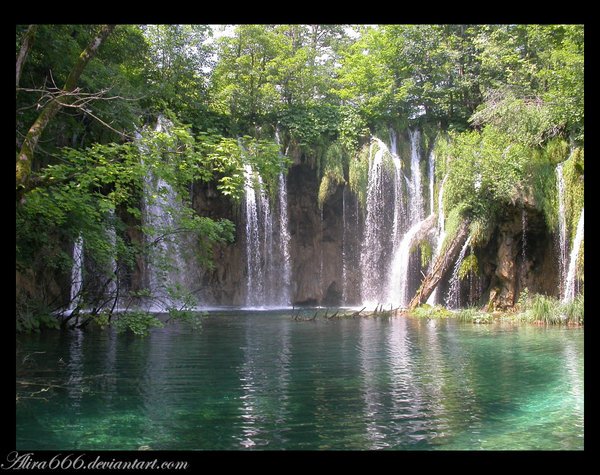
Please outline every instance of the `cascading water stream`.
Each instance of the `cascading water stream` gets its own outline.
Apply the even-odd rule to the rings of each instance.
[[[469,236],[465,242],[460,252],[454,267],[452,275],[450,282],[449,289],[448,293],[446,297],[446,306],[451,309],[455,309],[460,308],[460,280],[459,271],[466,254],[467,249],[470,244],[471,236]]]
[[[432,265],[440,254],[442,246],[446,236],[445,229],[445,218],[443,202],[444,187],[448,174],[446,174],[443,179],[440,185],[440,189],[438,199],[438,204],[436,248],[431,261]],[[434,305],[437,303],[438,295],[438,286],[436,286],[427,301],[427,304]]]
[[[565,206],[565,186],[563,172],[563,163],[559,163],[556,168],[557,181],[558,199],[559,248],[559,292],[562,298],[565,294],[565,287],[564,285],[567,273],[567,232]]]
[[[411,154],[411,171],[409,209],[410,210],[409,223],[412,225],[422,220],[424,215],[423,204],[423,199],[421,185],[420,154],[419,152],[420,136],[419,130],[409,130]]]
[[[282,274],[283,280],[283,291],[281,294],[281,304],[288,305],[292,302],[290,293],[291,285],[291,268],[290,245],[291,236],[289,230],[289,224],[287,200],[287,189],[286,178],[282,170],[279,175],[279,228],[280,232],[279,237],[279,249],[283,260],[282,265],[283,270]]]
[[[324,252],[323,248],[324,248],[323,244],[324,224],[324,216],[323,211],[324,213],[323,207],[321,207],[320,212],[319,228],[319,232],[321,236],[321,244],[319,247],[319,288],[324,289]]]
[[[391,264],[391,272],[389,277],[387,303],[400,307],[407,307],[411,297],[408,293],[409,285],[409,271],[410,251],[416,234],[421,230],[428,219],[419,222],[412,226],[404,235],[398,247],[395,251],[393,260]]]
[[[114,210],[109,210],[109,223],[107,229],[107,237],[111,250],[111,255],[109,265],[109,280],[107,288],[107,295],[112,299],[117,298],[117,270],[118,270],[116,258],[117,251],[116,248],[117,241],[116,240],[116,231],[114,223],[115,217]]]
[[[144,191],[143,222],[146,227],[152,230],[152,235],[147,235],[146,239],[149,249],[149,253],[146,265],[147,273],[147,281],[154,301],[149,310],[164,311],[170,306],[179,305],[179,301],[171,296],[170,292],[176,285],[190,291],[190,279],[186,259],[183,254],[184,250],[188,245],[185,240],[185,235],[178,231],[182,204],[181,199],[171,185],[162,178],[149,174],[144,179]],[[168,132],[170,125],[169,121],[159,115],[155,131],[160,132]]]
[[[406,181],[408,193],[408,215],[404,220],[412,227],[400,238],[399,226],[395,227],[393,255],[388,275],[387,292],[387,302],[397,306],[406,307],[411,299],[408,294],[410,279],[410,252],[413,239],[416,233],[421,229],[424,222],[423,216],[424,212],[421,184],[420,155],[419,151],[420,135],[419,130],[409,131],[411,156],[411,175],[409,179],[401,173],[401,163],[397,153],[393,154],[395,169],[395,187],[398,192],[397,197],[402,196],[401,190],[402,178]],[[403,211],[403,203],[397,199],[395,218]]]
[[[261,228],[259,234],[262,238],[260,252],[264,262],[264,285],[263,292],[274,288],[275,284],[274,280],[275,278],[275,265],[274,261],[275,257],[273,251],[273,217],[269,197],[266,192],[263,181],[259,173],[256,176],[258,189],[254,191],[258,193],[259,205],[259,221]],[[268,297],[263,295],[262,303]]]
[[[575,296],[576,273],[577,267],[577,262],[584,237],[584,208],[582,208],[577,227],[576,235],[571,252],[569,263],[567,276],[565,284],[565,291],[562,301],[566,303],[574,300]]]
[[[429,155],[428,162],[429,186],[429,196],[430,200],[429,213],[433,213],[435,208],[434,191],[434,183],[435,161],[435,157],[434,153],[432,149]]]
[[[384,226],[384,199],[383,180],[384,176],[383,161],[383,155],[386,148],[379,139],[374,139],[370,145],[366,207],[366,215],[363,242],[361,253],[361,268],[362,272],[361,293],[363,303],[377,303],[380,295],[379,261],[383,252]],[[373,153],[374,148],[378,149]]]
[[[246,306],[256,306],[261,304],[264,297],[264,285],[263,276],[261,270],[261,258],[259,234],[258,208],[254,186],[254,173],[249,163],[244,166],[245,186],[245,227],[246,249],[247,278],[246,283]]]
[[[393,228],[392,242],[395,250],[399,246],[401,237],[402,227],[406,220],[402,189],[402,166],[397,147],[397,136],[394,130],[390,129],[391,156],[394,167],[394,205]]]
[[[247,270],[245,306],[254,307],[288,306],[291,302],[291,273],[290,240],[286,180],[283,167],[278,177],[277,188],[278,198],[274,208],[260,174],[253,169],[250,163],[246,163],[244,167],[245,184],[244,195],[244,210],[246,249],[246,264]],[[276,130],[275,139],[279,145],[279,138]]]
[[[279,206],[278,221],[278,227],[279,231],[277,244],[278,246],[277,250],[281,260],[281,275],[275,270],[275,279],[282,277],[282,289],[277,295],[277,304],[286,306],[291,304],[291,293],[292,265],[290,251],[291,236],[289,230],[288,203],[287,185],[286,176],[284,172],[284,167],[282,162],[278,180],[278,202]],[[275,142],[280,146],[280,139],[278,127],[275,130]],[[279,152],[282,159],[286,155]]]

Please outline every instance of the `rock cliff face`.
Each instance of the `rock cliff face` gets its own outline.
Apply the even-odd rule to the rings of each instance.
[[[241,217],[240,207],[220,195],[212,183],[197,185],[192,188],[193,208],[201,215],[216,219],[225,218],[233,221],[236,225],[235,241],[231,244],[216,245],[213,253],[214,268],[210,269],[205,269],[199,272],[198,292],[201,305],[241,305],[243,301],[243,296],[246,271],[244,255],[244,227]]]
[[[287,177],[291,268],[291,297],[293,305],[321,305],[328,306],[360,304],[360,257],[363,214],[357,205],[355,195],[340,185],[324,204],[323,209],[319,209],[317,198],[319,184],[315,168],[298,161],[289,170]],[[461,302],[465,305],[489,305],[493,308],[504,309],[514,306],[522,289],[554,296],[558,295],[557,268],[553,237],[547,228],[542,214],[531,206],[525,208],[525,261],[523,257],[523,209],[514,207],[507,208],[486,246],[476,251],[480,273],[464,280],[461,285]],[[194,188],[194,208],[204,216],[229,218],[236,223],[236,241],[232,244],[216,246],[214,254],[215,268],[201,272],[200,301],[205,305],[243,305],[247,273],[245,256],[244,225],[239,205],[235,205],[222,197],[209,184]],[[445,275],[440,284],[441,295],[445,295],[449,276]]]
[[[360,290],[361,277],[360,261],[364,216],[353,193],[340,184],[320,209],[317,198],[319,185],[316,169],[304,161],[297,160],[289,170],[287,176],[291,271],[291,304],[296,305],[359,305],[361,301]],[[542,214],[530,205],[525,208],[507,207],[488,243],[475,251],[480,273],[468,277],[461,283],[461,304],[484,306],[499,309],[510,308],[517,302],[520,292],[527,288],[529,292],[558,296],[558,270],[556,245]],[[241,204],[235,204],[221,195],[212,184],[195,184],[192,188],[193,206],[200,215],[215,218],[228,218],[236,224],[236,237],[233,243],[215,246],[213,254],[214,267],[200,270],[192,279],[200,304],[204,306],[244,306],[247,280],[245,229]],[[17,290],[31,297],[39,294],[50,295],[57,301],[67,301],[69,292],[69,275],[52,275],[39,272],[17,273]],[[125,286],[134,290],[145,288],[144,260],[139,259],[128,273]],[[131,226],[126,236],[129,241],[140,242],[144,237]],[[449,274],[440,280],[438,295],[446,296]],[[410,260],[419,260],[417,248]],[[414,282],[410,292],[416,291],[419,282]],[[525,234],[525,254],[522,248]],[[526,225],[524,234],[523,211]]]
[[[479,263],[480,273],[477,290],[472,288],[467,291],[463,286],[463,295],[471,293],[466,299],[473,304],[486,305],[494,309],[509,309],[517,303],[520,293],[526,288],[531,292],[554,296],[558,296],[558,271],[553,239],[546,226],[543,214],[531,207],[521,208],[509,207],[502,216],[488,244],[476,253]],[[525,228],[523,224],[523,213],[525,213]]]
[[[306,164],[295,164],[290,169],[287,176],[291,269],[291,302],[296,305],[338,305],[342,303],[343,281],[342,257],[343,233],[343,187],[339,187],[321,211],[318,206],[317,197],[319,184],[315,170]],[[236,241],[232,244],[216,246],[213,257],[215,265],[213,270],[204,270],[199,293],[202,303],[208,305],[243,305],[247,273],[245,256],[244,225],[239,207],[220,197],[210,185],[204,185],[194,190],[194,208],[203,215],[215,218],[227,218],[236,223]]]

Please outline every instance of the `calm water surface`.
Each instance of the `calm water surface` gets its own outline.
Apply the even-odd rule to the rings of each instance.
[[[437,322],[404,318],[300,322],[281,312],[216,312],[204,318],[200,329],[172,325],[152,331],[146,339],[107,331],[77,331],[18,337],[17,344],[20,382],[17,386],[17,450],[117,449],[130,450],[145,445],[157,450],[236,449],[381,449],[435,450],[583,449],[583,329],[465,324],[450,320]]]

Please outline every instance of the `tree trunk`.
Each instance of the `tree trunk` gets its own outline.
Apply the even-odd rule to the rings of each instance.
[[[30,25],[24,35],[22,44],[18,55],[16,59],[16,87],[19,88],[20,79],[25,62],[29,52],[32,46],[37,28],[38,25]]]
[[[455,261],[468,235],[469,226],[470,222],[466,220],[461,223],[456,235],[448,247],[445,253],[441,254],[436,260],[431,270],[425,278],[409,305],[409,309],[413,309],[427,300],[443,276]]]
[[[429,216],[415,225],[413,226],[418,227],[415,232],[412,236],[409,245],[411,248],[417,243],[424,240],[426,237],[432,230],[435,226],[437,222],[437,214],[431,213]]]
[[[29,130],[24,140],[20,151],[17,155],[16,166],[16,181],[17,189],[21,192],[27,187],[31,172],[35,149],[42,133],[50,121],[56,114],[63,104],[67,104],[71,100],[69,94],[64,95],[59,95],[47,104]],[[112,31],[116,25],[103,25],[99,32],[81,54],[72,69],[67,79],[63,88],[63,92],[68,93],[72,92],[75,88],[76,84],[84,69],[89,62],[95,55],[100,46]]]

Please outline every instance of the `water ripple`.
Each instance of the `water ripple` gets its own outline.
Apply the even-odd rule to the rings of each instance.
[[[40,354],[26,381],[50,387],[43,399],[27,398],[34,391],[23,385],[17,407],[17,449],[135,449],[144,444],[156,449],[385,449],[581,449],[583,445],[583,331],[533,328],[481,328],[444,321],[433,325],[405,318],[374,321],[365,319],[292,324],[286,314],[231,313],[206,317],[201,333],[180,326],[154,330],[147,339],[94,331],[19,338],[22,351]]]

